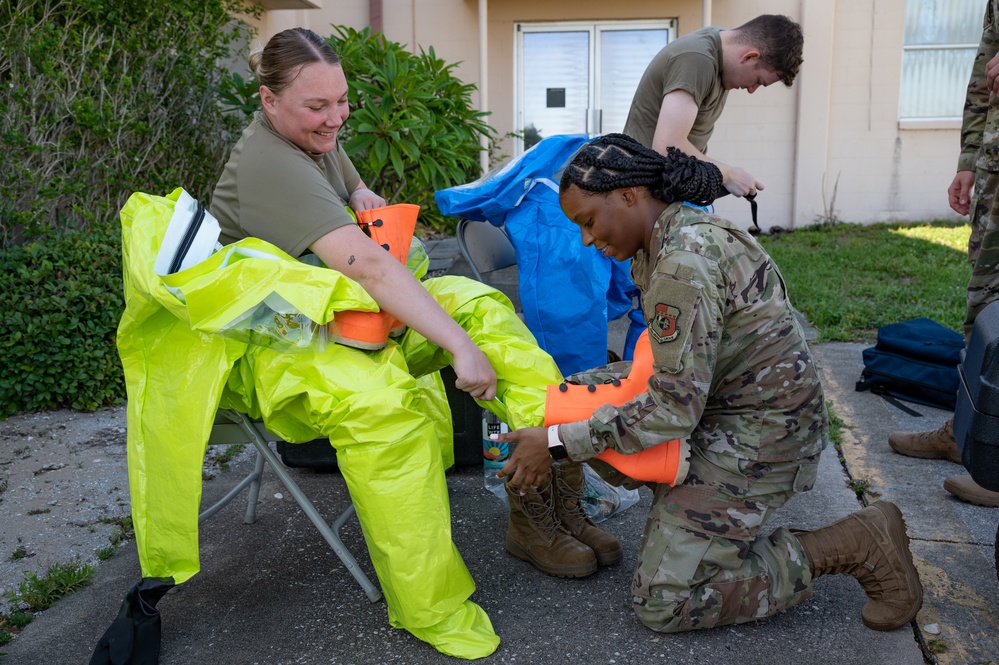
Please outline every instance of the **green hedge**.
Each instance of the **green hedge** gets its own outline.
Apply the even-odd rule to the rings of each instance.
[[[87,410],[122,401],[125,391],[122,371],[115,345],[115,331],[123,308],[118,212],[134,191],[165,195],[180,185],[202,200],[207,200],[231,148],[246,122],[242,114],[229,112],[218,102],[217,87],[229,76],[228,63],[243,61],[256,29],[237,17],[259,16],[259,6],[239,0],[77,0],[12,0],[0,3],[0,211],[0,298],[4,306],[0,321],[0,418],[19,412],[65,407]]]
[[[0,321],[0,395],[0,418],[22,412],[67,407],[90,411],[100,406],[121,403],[125,393],[122,369],[115,346],[115,332],[123,309],[119,230],[95,229],[87,232],[71,231],[60,237],[10,248],[0,252],[0,301],[5,305]]]
[[[179,185],[206,202],[230,150],[255,105],[255,84],[227,71],[224,64],[242,61],[253,28],[231,16],[257,10],[239,0],[164,0],[155,4],[133,0],[15,0],[0,5],[0,151],[0,270],[0,297],[5,306],[0,323],[0,419],[19,412],[68,407],[87,411],[124,400],[124,378],[115,346],[115,332],[123,309],[118,211],[133,190],[165,195]],[[336,28],[330,40],[341,51],[351,84],[352,117],[343,137],[366,183],[391,201],[407,201],[424,205],[423,224],[450,230],[433,203],[433,191],[478,177],[479,136],[497,137],[471,103],[473,88],[453,76],[454,67],[429,50],[415,55],[371,32]]]
[[[349,85],[350,119],[340,132],[344,148],[362,176],[366,185],[392,203],[406,202],[421,206],[421,223],[437,230],[452,231],[455,220],[445,220],[436,206],[434,191],[473,181],[481,175],[479,159],[481,151],[480,136],[493,140],[497,133],[485,120],[487,114],[477,110],[471,99],[476,86],[464,83],[454,75],[458,63],[449,63],[438,57],[432,47],[412,54],[403,46],[365,28],[359,31],[345,26],[333,26],[334,34],[327,39],[340,56]]]
[[[206,200],[244,124],[242,116],[224,111],[213,91],[229,74],[226,63],[236,58],[243,59],[254,30],[232,16],[259,11],[241,0],[77,0],[5,0],[0,3],[0,194],[0,248],[75,229],[117,226],[117,212],[134,190],[164,195],[180,185],[202,200]]]

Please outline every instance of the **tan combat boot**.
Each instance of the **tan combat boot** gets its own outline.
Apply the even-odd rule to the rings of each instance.
[[[813,578],[835,573],[851,575],[859,581],[869,599],[862,612],[863,623],[870,628],[883,631],[899,628],[914,619],[922,604],[922,587],[912,560],[903,517],[898,508],[890,502],[879,501],[870,506],[813,532],[794,532],[807,556]]]
[[[505,544],[507,552],[523,560],[530,562],[541,571],[554,576],[575,578],[588,576],[596,571],[598,566],[596,555],[591,548],[572,537],[562,525],[555,513],[553,485],[549,471],[549,481],[536,491],[528,490],[523,497],[510,488],[509,482],[505,484],[510,508],[508,527]]]
[[[987,507],[999,507],[999,492],[990,491],[978,485],[970,475],[964,474],[947,477],[942,485],[946,490],[961,500],[967,502]]]
[[[889,435],[889,444],[892,450],[900,454],[911,457],[929,459],[947,459],[958,464],[962,463],[953,431],[953,417],[938,429],[930,432],[911,433],[907,432],[894,432]]]
[[[606,566],[619,562],[624,554],[617,538],[599,529],[587,515],[583,502],[585,480],[583,464],[570,462],[554,465],[555,514],[566,530],[577,540],[585,544],[594,551],[598,565]]]

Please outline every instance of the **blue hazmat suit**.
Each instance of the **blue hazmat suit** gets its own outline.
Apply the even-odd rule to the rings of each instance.
[[[633,310],[633,298],[638,292],[630,277],[630,262],[620,262],[581,244],[579,228],[564,215],[558,201],[560,170],[589,139],[586,134],[548,136],[510,163],[474,182],[435,192],[435,200],[442,213],[505,227],[516,251],[519,280],[518,289],[525,322],[542,348],[552,355],[565,376],[607,364],[608,323],[632,311],[631,324],[622,357],[630,361],[635,341],[646,325],[639,309]]]

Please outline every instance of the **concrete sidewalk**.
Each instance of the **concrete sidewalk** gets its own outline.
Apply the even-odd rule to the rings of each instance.
[[[848,664],[995,663],[999,652],[999,590],[992,553],[999,511],[959,503],[942,489],[943,477],[962,470],[950,462],[913,460],[890,453],[886,436],[894,429],[932,429],[950,414],[922,407],[923,418],[912,418],[873,395],[852,390],[862,368],[860,344],[820,344],[813,347],[834,412],[843,422],[843,466],[834,447],[823,452],[817,486],[780,509],[764,532],[782,525],[815,529],[862,507],[850,482],[865,482],[869,501],[882,498],[896,502],[904,513],[925,592],[924,606],[913,626],[882,634],[865,628],[859,616],[866,598],[858,583],[847,576],[819,578],[813,598],[775,617],[758,623],[669,636],[644,629],[631,610],[628,589],[651,494],[643,488],[639,504],[601,524],[623,541],[625,561],[579,581],[549,577],[504,552],[507,506],[484,488],[480,468],[463,468],[449,473],[454,538],[479,587],[473,598],[488,612],[503,643],[484,663],[581,663]],[[244,525],[242,501],[237,500],[202,526],[202,572],[159,602],[163,622],[162,665],[229,665],[311,663],[456,663],[402,631],[388,627],[384,602],[370,603],[272,473],[265,472],[256,524]],[[24,665],[86,663],[97,639],[115,616],[123,596],[140,577],[134,542],[100,565],[93,586],[68,596],[38,616],[5,650],[1,663]],[[349,501],[341,476],[292,469],[298,482],[323,514],[333,519]],[[219,498],[249,465],[249,460],[204,485],[204,501]],[[369,575],[374,577],[356,520],[349,521],[343,536]],[[453,250],[438,250],[436,269],[457,273]],[[938,635],[922,629],[936,623]]]
[[[913,459],[893,453],[886,443],[891,431],[930,431],[942,425],[952,413],[919,405],[909,405],[923,415],[913,417],[871,393],[856,393],[854,386],[862,370],[862,344],[818,344],[812,349],[822,368],[825,393],[834,413],[844,422],[842,452],[852,482],[862,484],[870,501],[880,498],[896,503],[906,517],[912,550],[924,589],[924,606],[916,620],[920,628],[937,624],[939,635],[922,629],[919,636],[942,663],[999,663],[999,586],[994,558],[999,509],[979,507],[958,500],[942,488],[945,477],[966,472],[962,466],[947,461]]]

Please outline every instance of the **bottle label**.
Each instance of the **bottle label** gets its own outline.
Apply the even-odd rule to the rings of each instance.
[[[488,468],[499,469],[504,466],[509,455],[509,444],[505,442],[493,441],[490,437],[491,434],[505,433],[509,431],[506,424],[490,418],[483,421],[483,437],[482,441],[484,465]]]

